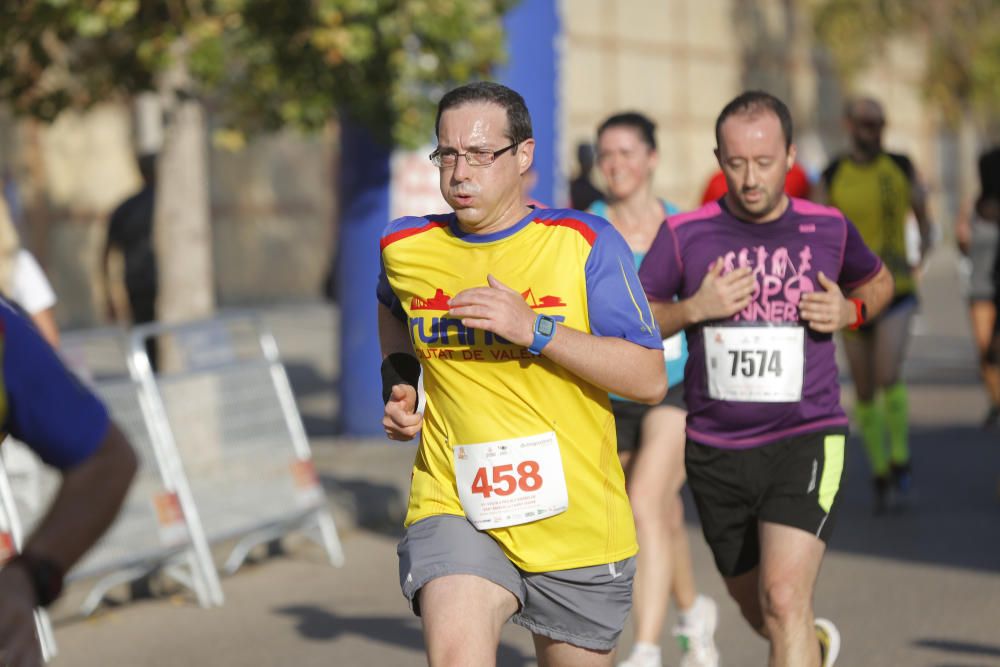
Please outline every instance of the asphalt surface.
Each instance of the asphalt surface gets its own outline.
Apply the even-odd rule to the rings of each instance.
[[[282,554],[261,554],[234,575],[223,579],[226,606],[208,610],[198,608],[187,594],[160,581],[153,582],[154,596],[131,599],[128,588],[120,586],[96,615],[83,620],[74,611],[86,587],[77,583],[53,611],[59,652],[55,666],[156,665],[425,665],[420,627],[398,590],[396,550],[415,446],[336,438],[331,421],[336,409],[336,309],[324,304],[300,304],[267,309],[264,315],[275,331],[312,442],[317,468],[336,518],[347,558],[344,568],[331,568],[316,545],[298,536],[286,537]],[[1000,662],[1000,431],[984,432],[977,427],[987,407],[980,387],[953,252],[937,254],[928,268],[906,374],[911,386],[912,443],[916,494],[912,507],[889,516],[873,517],[870,484],[860,443],[852,438],[843,489],[842,510],[820,577],[816,597],[816,612],[837,622],[844,640],[839,666],[984,667]],[[719,645],[726,667],[766,665],[766,645],[745,626],[716,573],[688,497],[687,516],[699,588],[720,602]],[[509,667],[535,665],[530,636],[520,628],[507,625],[497,663]],[[666,665],[676,664],[680,655],[667,631],[663,640]],[[621,639],[625,652],[631,644],[631,627]],[[850,387],[844,386],[845,404],[851,404]]]

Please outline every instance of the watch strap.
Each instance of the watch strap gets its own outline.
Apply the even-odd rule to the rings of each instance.
[[[854,298],[849,298],[848,300],[854,304],[856,317],[855,322],[847,327],[851,330],[857,330],[866,322],[866,307],[862,299]]]
[[[534,355],[540,355],[542,350],[551,340],[555,331],[555,320],[548,316],[539,314],[536,318],[533,327],[533,339],[527,350]],[[540,325],[544,319],[551,324],[552,328],[549,334],[543,334],[540,330]]]

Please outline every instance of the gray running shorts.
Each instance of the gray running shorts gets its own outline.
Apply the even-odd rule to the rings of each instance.
[[[420,615],[419,590],[430,581],[446,575],[466,574],[482,577],[508,590],[518,599],[520,608],[512,618],[513,622],[536,634],[591,650],[608,651],[614,648],[631,608],[632,584],[636,569],[634,556],[619,562],[587,567],[540,573],[524,572],[512,564],[501,548],[487,533],[479,531],[463,516],[437,515],[420,520],[408,527],[398,547],[401,588],[415,614]]]

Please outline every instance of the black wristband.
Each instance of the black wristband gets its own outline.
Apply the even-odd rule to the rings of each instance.
[[[34,589],[38,606],[46,607],[58,598],[63,589],[64,575],[62,568],[50,560],[36,556],[28,552],[25,552],[17,555],[7,563],[5,567],[16,565],[21,565],[28,574]]]
[[[417,359],[413,355],[405,353],[392,353],[384,359],[381,366],[382,388],[382,396],[384,404],[388,402],[392,392],[392,386],[400,384],[406,384],[417,388],[420,372],[420,365]]]

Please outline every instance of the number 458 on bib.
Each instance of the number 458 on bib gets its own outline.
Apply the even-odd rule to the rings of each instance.
[[[536,521],[564,512],[568,507],[568,497],[560,452],[555,434],[550,432],[537,435],[500,441],[455,446],[453,462],[459,497],[466,516],[480,530],[505,527]]]

